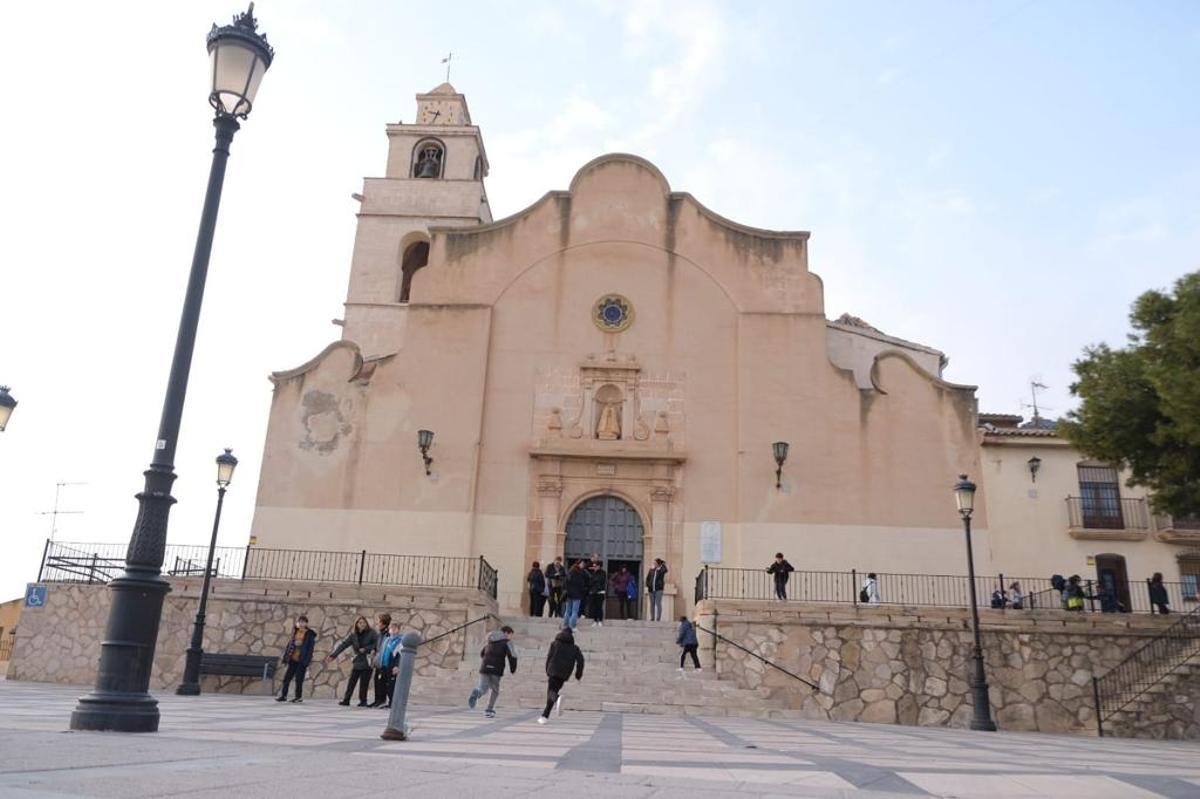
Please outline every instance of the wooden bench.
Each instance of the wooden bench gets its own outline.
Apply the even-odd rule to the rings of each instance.
[[[278,657],[257,655],[238,655],[211,653],[204,652],[202,656],[200,674],[229,676],[256,677],[266,680],[274,677],[278,663]]]

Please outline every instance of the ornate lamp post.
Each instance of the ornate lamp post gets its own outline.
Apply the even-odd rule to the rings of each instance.
[[[783,466],[787,459],[790,443],[783,441],[777,441],[772,444],[772,449],[774,458],[777,465],[776,476],[777,481],[776,484],[777,489],[781,489],[781,479]]]
[[[211,62],[210,103],[215,110],[216,143],[155,448],[150,468],[145,472],[145,489],[138,495],[139,509],[127,553],[124,573],[110,583],[111,603],[94,691],[80,699],[69,724],[75,730],[156,731],[160,722],[157,701],[147,693],[164,597],[171,589],[160,573],[166,543],[169,509],[175,501],[170,492],[175,476],[173,464],[223,181],[230,143],[239,126],[237,118],[247,118],[263,74],[270,65],[274,54],[264,35],[258,33],[252,5],[227,26],[213,26],[206,39]]]
[[[967,475],[962,474],[954,489],[957,507],[964,524],[967,555],[969,587],[974,641],[974,672],[972,683],[973,716],[970,725],[971,730],[996,731],[996,726],[990,715],[989,691],[985,674],[977,603],[970,522],[973,511],[973,505],[976,485],[967,479]]]
[[[199,695],[201,691],[199,681],[203,650],[202,646],[206,607],[216,543],[225,492],[231,481],[238,461],[227,447],[224,452],[215,459],[218,469],[217,483],[218,487],[218,499],[202,585],[199,607],[195,618],[191,643],[186,652],[185,670],[181,683],[175,692],[179,695]]]
[[[429,430],[423,429],[418,431],[418,447],[424,463],[425,472],[427,476],[431,475],[431,465],[434,459],[428,453],[433,441],[434,433]]]
[[[8,386],[0,386],[0,432],[4,431],[14,408],[16,407],[17,401],[10,395]]]

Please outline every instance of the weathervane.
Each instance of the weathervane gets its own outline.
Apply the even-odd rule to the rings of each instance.
[[[441,60],[441,63],[446,64],[446,82],[449,83],[451,62],[453,54],[451,51],[446,57]]]

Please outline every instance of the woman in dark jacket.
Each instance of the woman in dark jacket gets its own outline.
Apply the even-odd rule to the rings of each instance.
[[[307,615],[299,615],[296,620],[291,636],[282,656],[282,661],[286,666],[286,672],[283,681],[281,694],[275,701],[282,702],[286,701],[290,683],[295,678],[295,696],[292,702],[302,703],[303,687],[306,671],[313,657],[317,633],[309,628]]]
[[[552,709],[556,710],[556,715],[561,715],[562,705],[560,690],[574,672],[576,680],[581,680],[584,668],[584,658],[582,652],[574,642],[573,635],[570,629],[562,629],[549,647],[546,662],[546,671],[548,679],[547,701],[544,711],[538,720],[538,724],[545,724],[550,715]]]
[[[530,598],[530,615],[536,617],[542,617],[546,594],[546,580],[538,561],[534,561],[531,566],[531,570],[527,576],[527,581]]]
[[[566,606],[564,616],[564,626],[574,629],[578,621],[582,604],[588,595],[590,584],[590,577],[583,571],[580,561],[572,564],[565,581]]]
[[[330,654],[324,661],[329,664],[343,650],[353,646],[354,653],[351,676],[343,700],[338,704],[348,707],[356,682],[359,687],[359,707],[368,707],[367,694],[372,672],[371,657],[378,646],[378,634],[370,625],[366,617],[360,615],[355,621],[352,631]]]
[[[1169,598],[1168,593],[1163,582],[1163,574],[1156,571],[1149,582],[1149,596],[1151,604],[1162,614],[1169,614]]]

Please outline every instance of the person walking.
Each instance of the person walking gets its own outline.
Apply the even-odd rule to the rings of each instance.
[[[608,576],[599,559],[592,560],[590,578],[590,609],[588,615],[592,620],[593,626],[603,626],[605,607],[608,589]]]
[[[774,562],[765,570],[774,576],[774,585],[776,598],[780,600],[787,600],[786,587],[790,577],[790,573],[794,571],[794,567],[786,560],[781,552],[776,552]]]
[[[474,710],[479,698],[490,691],[489,700],[484,713],[487,718],[495,718],[495,705],[500,692],[500,681],[503,676],[506,660],[511,674],[516,672],[518,662],[517,651],[512,641],[513,629],[507,625],[489,634],[487,641],[481,652],[480,682],[472,691],[468,699],[468,706]]]
[[[303,684],[307,669],[311,662],[317,637],[316,632],[309,628],[307,615],[299,615],[295,621],[292,634],[282,656],[282,662],[286,664],[286,671],[283,679],[282,690],[276,701],[281,702],[286,701],[291,680],[295,679],[295,695],[291,702],[300,704],[303,700]]]
[[[563,594],[564,580],[566,576],[566,570],[563,564],[561,555],[546,567],[545,574],[548,585],[549,617],[563,618],[563,606],[564,598]]]
[[[565,603],[564,626],[573,630],[577,625],[583,602],[588,597],[590,582],[589,576],[584,572],[581,563],[577,561],[571,565],[564,582]]]
[[[384,612],[377,615],[376,624],[378,633],[376,657],[372,659],[374,666],[373,679],[374,699],[370,707],[377,707],[390,700],[390,693],[387,689],[390,676],[390,670],[382,668],[378,662],[378,653],[384,641],[389,635],[389,628],[392,622],[391,613]]]
[[[357,683],[359,690],[359,707],[368,707],[367,694],[372,672],[371,657],[378,647],[378,634],[370,625],[366,617],[361,615],[356,618],[352,629],[345,639],[325,658],[325,663],[331,663],[344,649],[353,648],[352,672],[343,699],[339,704],[343,706],[348,706]]]
[[[1155,572],[1148,583],[1149,597],[1153,609],[1157,609],[1158,613],[1166,615],[1169,614],[1169,598],[1167,590],[1163,582],[1163,576],[1161,572]]]
[[[530,616],[542,618],[545,601],[546,581],[539,562],[533,561],[527,577],[527,582],[530,599]]]
[[[679,671],[683,673],[686,658],[689,654],[696,670],[700,672],[701,668],[697,653],[699,643],[695,628],[686,615],[680,617],[680,624],[677,632],[676,643],[682,648]]]
[[[390,708],[396,677],[400,643],[402,638],[399,623],[391,622],[388,628],[387,635],[382,641],[379,646],[377,661],[377,670],[385,673],[383,702],[377,701],[370,706],[375,707]]]
[[[655,557],[654,564],[647,574],[646,581],[646,586],[650,599],[650,616],[652,621],[661,621],[662,611],[662,598],[665,586],[665,579],[668,569],[663,559]]]
[[[581,680],[585,663],[584,656],[574,641],[573,634],[570,628],[564,628],[556,636],[548,650],[545,668],[548,680],[547,701],[543,712],[538,719],[539,724],[547,724],[552,708],[559,717],[562,711],[562,699],[561,690],[573,672],[577,681]]]
[[[868,604],[880,604],[877,576],[873,571],[866,576],[860,591],[859,601]]]
[[[611,585],[614,596],[618,599],[619,609],[622,620],[628,620],[630,617],[631,606],[632,604],[628,595],[629,585],[632,578],[627,567],[623,566],[611,577]]]
[[[1015,581],[1009,586],[1009,607],[1015,610],[1021,610],[1024,606],[1024,595],[1019,582]]]

